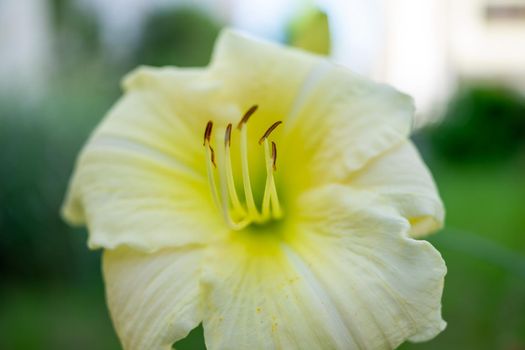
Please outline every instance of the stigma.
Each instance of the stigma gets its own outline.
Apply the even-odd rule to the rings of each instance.
[[[213,200],[223,217],[226,224],[233,230],[241,230],[253,223],[262,224],[272,220],[276,220],[282,217],[282,211],[276,188],[274,173],[276,169],[277,155],[277,146],[275,142],[270,140],[271,134],[282,122],[278,121],[269,126],[265,133],[261,137],[258,143],[263,149],[261,153],[264,152],[266,176],[265,187],[262,202],[259,206],[255,203],[250,175],[248,148],[248,123],[251,117],[257,110],[258,106],[254,105],[245,112],[234,130],[232,124],[228,124],[224,132],[224,139],[217,143],[223,143],[214,147],[223,147],[220,159],[216,160],[215,151],[212,145],[213,122],[209,120],[205,127],[203,144],[206,151],[206,160],[208,180]],[[242,197],[237,194],[236,180],[234,176],[231,157],[231,141],[234,136],[240,138],[239,146],[241,173],[241,187],[244,193]]]

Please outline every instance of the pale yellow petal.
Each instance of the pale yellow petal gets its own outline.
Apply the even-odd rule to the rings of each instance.
[[[419,237],[440,229],[443,225],[444,217],[444,208],[431,174],[412,143],[407,141],[370,162],[367,166],[357,173],[351,174],[347,182],[351,187],[374,192],[381,195],[411,223],[410,235]]]
[[[281,164],[282,172],[299,170],[302,178],[300,185],[305,187],[341,181],[347,177],[349,173],[360,169],[369,161],[405,141],[410,133],[414,110],[412,100],[389,86],[378,84],[356,75],[341,67],[332,66],[313,76],[314,81],[298,100],[297,107],[284,126],[283,139],[289,140],[282,151]],[[297,185],[293,180],[286,184],[294,189]]]
[[[222,222],[216,213],[209,191],[205,168],[206,160],[205,150],[202,146],[202,131],[209,114],[218,111],[211,97],[216,89],[214,83],[207,79],[204,72],[190,70],[142,68],[126,79],[126,93],[112,109],[95,131],[79,157],[63,209],[64,216],[71,222],[79,224],[87,222],[89,230],[89,245],[93,248],[101,247],[112,248],[122,245],[132,246],[144,250],[153,250],[168,246],[176,246],[207,241],[220,235]],[[207,100],[210,104],[201,104],[200,100]]]
[[[307,77],[317,64],[323,60],[318,57],[301,50],[294,50],[278,44],[265,41],[231,30],[227,29],[222,31],[216,43],[210,67],[210,74],[213,78],[221,82],[223,87],[220,91],[219,98],[228,104],[236,105],[238,111],[234,118],[222,121],[224,127],[228,121],[236,125],[244,112],[254,105],[258,106],[257,112],[250,118],[248,130],[248,146],[252,155],[259,152],[259,156],[253,156],[250,160],[250,167],[255,177],[262,173],[260,181],[264,187],[264,174],[265,170],[264,157],[257,142],[270,125],[279,120],[285,120],[292,109]],[[235,144],[237,138],[234,130],[233,139],[234,144],[232,149],[238,148]],[[235,157],[238,152],[233,152],[235,168],[239,162]],[[277,137],[281,130],[277,130],[272,136]]]
[[[199,283],[202,252],[200,248],[192,247],[166,250],[150,254],[140,252],[127,248],[120,248],[114,251],[108,250],[104,252],[103,261],[103,269],[106,288],[107,300],[114,326],[122,345],[125,350],[169,350],[174,342],[185,337],[189,332],[199,324],[201,319],[199,293]]]
[[[273,230],[238,234],[225,244],[213,248],[205,263],[203,274],[205,301],[203,314],[206,343],[210,349],[391,349],[408,339],[415,340],[430,339],[446,326],[441,317],[441,296],[446,268],[439,254],[429,243],[408,238],[405,233],[409,228],[408,222],[394,211],[380,205],[381,201],[366,194],[341,186],[329,186],[304,195],[290,224],[276,225]]]
[[[255,104],[259,105],[259,110],[250,120],[251,139],[255,151],[257,140],[275,120],[282,120],[284,125],[272,134],[279,151],[279,174],[285,174],[279,181],[288,192],[297,194],[305,188],[341,180],[347,177],[349,172],[358,170],[373,158],[405,141],[410,132],[414,110],[412,99],[386,85],[378,84],[352,73],[348,69],[333,64],[321,57],[302,51],[255,39],[227,29],[221,35],[216,46],[210,70],[212,77],[224,83],[220,98],[232,104],[239,104],[239,114]],[[253,169],[265,171],[261,156],[253,162]]]
[[[357,334],[366,344],[366,348],[394,348],[405,340],[422,341],[433,338],[445,328],[446,324],[441,317],[441,302],[446,266],[438,251],[428,242],[408,238],[409,223],[388,205],[382,206],[383,199],[367,192],[352,190],[346,186],[332,185],[311,192],[303,196],[299,212],[303,220],[298,220],[298,231],[303,233],[294,240],[294,247],[312,274],[326,289],[332,301],[347,319],[359,318]]]
[[[221,89],[221,98],[239,105],[240,111],[243,112],[253,105],[258,105],[259,109],[256,115],[251,119],[250,124],[256,124],[261,123],[261,127],[267,127],[275,120],[285,118],[292,108],[296,98],[303,86],[305,79],[315,66],[324,61],[319,57],[300,50],[292,49],[273,43],[265,41],[234,31],[227,29],[222,31],[216,43],[210,68],[212,76],[223,82],[223,89]]]
[[[357,344],[341,321],[337,310],[331,305],[327,304],[323,296],[326,292],[306,279],[301,270],[278,241],[272,241],[271,237],[261,237],[253,242],[241,242],[237,240],[213,248],[205,266],[203,283],[204,297],[203,324],[206,344],[208,350],[281,349],[355,349]]]

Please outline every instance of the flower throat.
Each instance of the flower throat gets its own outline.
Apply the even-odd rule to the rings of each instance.
[[[209,184],[215,204],[219,208],[226,223],[232,230],[240,230],[253,223],[262,224],[282,217],[282,212],[275,184],[274,171],[276,171],[277,149],[275,142],[269,140],[270,134],[283,122],[277,121],[271,125],[258,141],[264,147],[266,174],[265,188],[260,211],[255,203],[250,178],[248,156],[248,121],[258,108],[255,104],[244,114],[237,127],[240,133],[240,148],[242,179],[242,187],[244,191],[244,203],[242,203],[237,193],[232,167],[231,154],[232,123],[227,125],[224,136],[224,153],[219,162],[216,161],[215,152],[211,144],[211,137],[213,129],[213,122],[209,121],[206,126],[204,134],[204,146],[206,150],[206,159]],[[216,184],[216,173],[218,169],[219,191]]]

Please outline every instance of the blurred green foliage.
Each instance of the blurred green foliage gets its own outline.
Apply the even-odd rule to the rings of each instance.
[[[467,164],[452,164],[448,162],[432,162],[431,166],[447,210],[446,229],[428,239],[442,254],[448,267],[443,298],[443,317],[448,323],[447,329],[433,341],[419,344],[404,344],[403,349],[525,349],[525,238],[525,218],[522,213],[525,206],[525,188],[523,180],[525,164],[517,158],[505,163],[477,165]]]
[[[101,34],[100,27],[93,12],[89,11],[86,6],[82,7],[79,3],[71,0],[48,0],[50,7],[50,12],[53,27],[55,34],[54,48],[59,54],[61,66],[67,65],[78,68],[79,61],[96,60],[100,54],[101,46]]]
[[[329,22],[327,14],[315,7],[308,7],[303,14],[294,19],[290,25],[288,31],[287,43],[292,46],[300,48],[321,55],[330,55],[331,45]]]
[[[172,65],[184,67],[189,66],[206,66],[210,59],[214,43],[221,27],[220,24],[196,9],[189,7],[182,7],[154,12],[147,20],[142,37],[136,51],[136,64],[144,64],[157,66]]]
[[[101,282],[94,281],[93,285],[77,285],[70,283],[63,285],[49,285],[32,281],[30,285],[22,284],[2,288],[0,295],[0,349],[9,350],[60,350],[65,349],[88,350],[116,350],[120,348],[118,340],[115,335],[104,303],[104,290]]]
[[[467,85],[462,87],[452,101],[445,116],[445,121],[432,132],[430,137],[433,147],[442,158],[455,162],[499,161],[510,158],[519,152],[525,150],[525,100],[517,93],[506,88],[489,85]]]
[[[0,273],[5,278],[23,278],[29,281],[48,280],[62,280],[76,277],[84,266],[82,259],[86,258],[85,237],[73,234],[58,215],[61,203],[76,156],[88,135],[107,110],[118,93],[116,81],[108,83],[105,72],[84,70],[55,81],[46,99],[36,105],[28,104],[22,99],[0,100],[1,125],[0,130],[1,145],[0,150],[0,199]],[[81,259],[75,264],[75,259]]]
[[[76,156],[91,131],[117,96],[117,80],[108,79],[111,75],[90,66],[55,78],[45,99],[36,104],[29,104],[23,97],[0,100],[0,349],[117,349],[118,345],[104,303],[104,295],[99,263],[100,253],[86,250],[86,233],[84,229],[73,229],[66,225],[59,216],[59,211]]]

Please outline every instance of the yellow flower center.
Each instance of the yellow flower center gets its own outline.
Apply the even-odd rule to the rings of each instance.
[[[206,126],[204,134],[204,145],[207,155],[206,159],[209,184],[213,199],[217,207],[221,212],[225,222],[232,230],[240,230],[253,223],[262,224],[282,217],[282,211],[276,188],[274,173],[276,169],[277,149],[275,142],[269,140],[271,133],[283,122],[279,121],[272,124],[260,138],[259,143],[264,149],[266,176],[264,193],[260,210],[255,202],[250,177],[248,147],[248,122],[251,116],[257,109],[256,104],[246,112],[236,127],[240,132],[240,141],[239,145],[242,175],[241,180],[244,193],[244,201],[241,201],[236,188],[236,181],[233,173],[231,155],[232,123],[228,124],[225,130],[223,147],[224,151],[220,161],[216,161],[215,152],[211,144],[211,138],[213,127],[213,122],[209,121]],[[219,186],[217,186],[216,177],[218,177]]]

